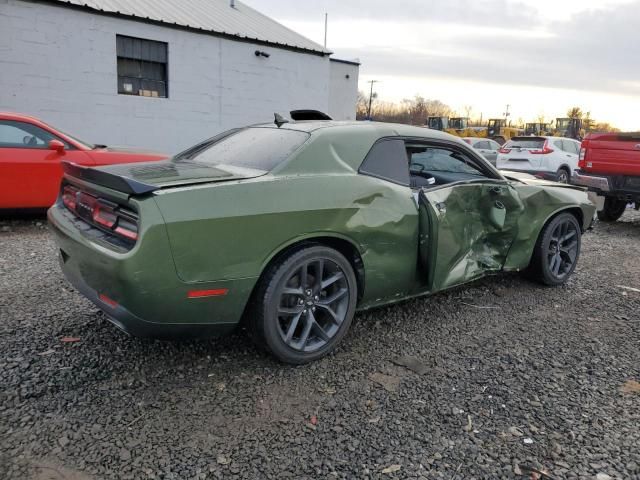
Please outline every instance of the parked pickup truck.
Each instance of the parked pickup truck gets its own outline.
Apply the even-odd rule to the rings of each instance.
[[[633,203],[636,209],[640,209],[640,133],[601,133],[599,134],[590,134],[582,141],[577,170],[572,174],[571,182],[577,185],[586,186],[605,201],[598,202],[598,218],[603,221],[615,221],[621,217],[629,203]]]

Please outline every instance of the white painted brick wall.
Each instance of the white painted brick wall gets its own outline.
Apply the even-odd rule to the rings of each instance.
[[[264,121],[272,121],[275,110],[287,116],[290,109],[309,108],[329,111],[330,63],[328,58],[231,40],[39,3],[16,0],[0,0],[0,110],[19,112],[34,115],[59,128],[93,143],[142,147],[173,153],[228,128]],[[167,42],[169,53],[169,99],[117,95],[116,34]],[[270,58],[256,57],[253,52],[257,49],[270,52]]]
[[[329,101],[329,114],[333,119],[340,120],[355,120],[358,88],[358,84],[359,66],[335,61],[331,61],[330,68]]]

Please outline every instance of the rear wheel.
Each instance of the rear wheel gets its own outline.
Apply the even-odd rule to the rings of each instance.
[[[551,219],[542,230],[536,243],[529,269],[531,276],[536,280],[551,286],[560,285],[566,282],[575,269],[579,257],[581,245],[581,232],[580,225],[575,216],[569,213],[562,213]]]
[[[316,360],[334,350],[349,328],[354,315],[357,298],[357,284],[352,266],[343,255],[332,249],[321,246],[312,246],[294,252],[269,268],[263,277],[256,293],[256,304],[250,320],[251,333],[255,340],[283,362],[294,364],[302,364]]]
[[[611,197],[606,197],[603,210],[597,212],[598,219],[602,221],[608,222],[612,222],[616,221],[624,214],[626,207],[627,203],[626,201]]]
[[[569,172],[566,168],[562,167],[557,171],[556,176],[556,181],[560,183],[568,184],[570,179],[570,174]]]

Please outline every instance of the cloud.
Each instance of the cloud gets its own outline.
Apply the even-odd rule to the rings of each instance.
[[[637,80],[640,76],[640,44],[637,40],[637,27],[640,23],[640,0],[630,5],[599,11],[584,11],[576,14],[566,21],[550,23],[546,29],[549,35],[528,35],[525,28],[522,35],[493,35],[490,28],[485,34],[471,35],[450,35],[445,38],[440,37],[430,42],[428,35],[420,38],[422,46],[409,47],[401,41],[390,47],[363,46],[359,48],[340,48],[337,52],[342,58],[359,57],[363,64],[362,73],[369,75],[393,75],[397,76],[455,78],[482,82],[576,89],[636,95],[640,94],[640,86]]]
[[[246,0],[245,3],[277,19],[284,20],[303,20],[308,21],[313,18],[322,19],[324,13],[328,12],[331,20],[383,20],[388,22],[417,21],[444,22],[498,26],[516,23],[522,26],[529,26],[539,23],[536,9],[522,1],[496,0],[326,0],[309,1],[291,0]]]

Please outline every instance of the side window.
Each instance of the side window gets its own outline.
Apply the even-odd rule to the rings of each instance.
[[[499,144],[496,142],[492,140],[489,141],[490,145],[490,149],[493,150],[498,150],[501,148]]]
[[[565,146],[565,151],[569,153],[576,154],[576,156],[579,152],[579,148],[577,143],[570,140],[563,140],[563,142]]]
[[[480,149],[489,149],[491,148],[488,141],[480,141],[482,142],[478,142],[475,146],[475,148]]]
[[[19,148],[46,149],[50,140],[57,138],[54,135],[34,125],[28,123],[8,120],[0,120],[0,147],[9,148]]]
[[[554,140],[553,142],[554,148],[564,151],[564,148],[562,140]]]
[[[403,185],[409,186],[409,175],[407,153],[405,149],[404,141],[399,139],[387,139],[376,142],[369,152],[361,165],[359,172],[365,174]]]
[[[459,173],[468,174],[476,176],[485,176],[485,174],[476,166],[474,162],[465,155],[457,151],[444,148],[408,143],[407,146],[407,151],[410,156],[410,170],[431,173]]]

